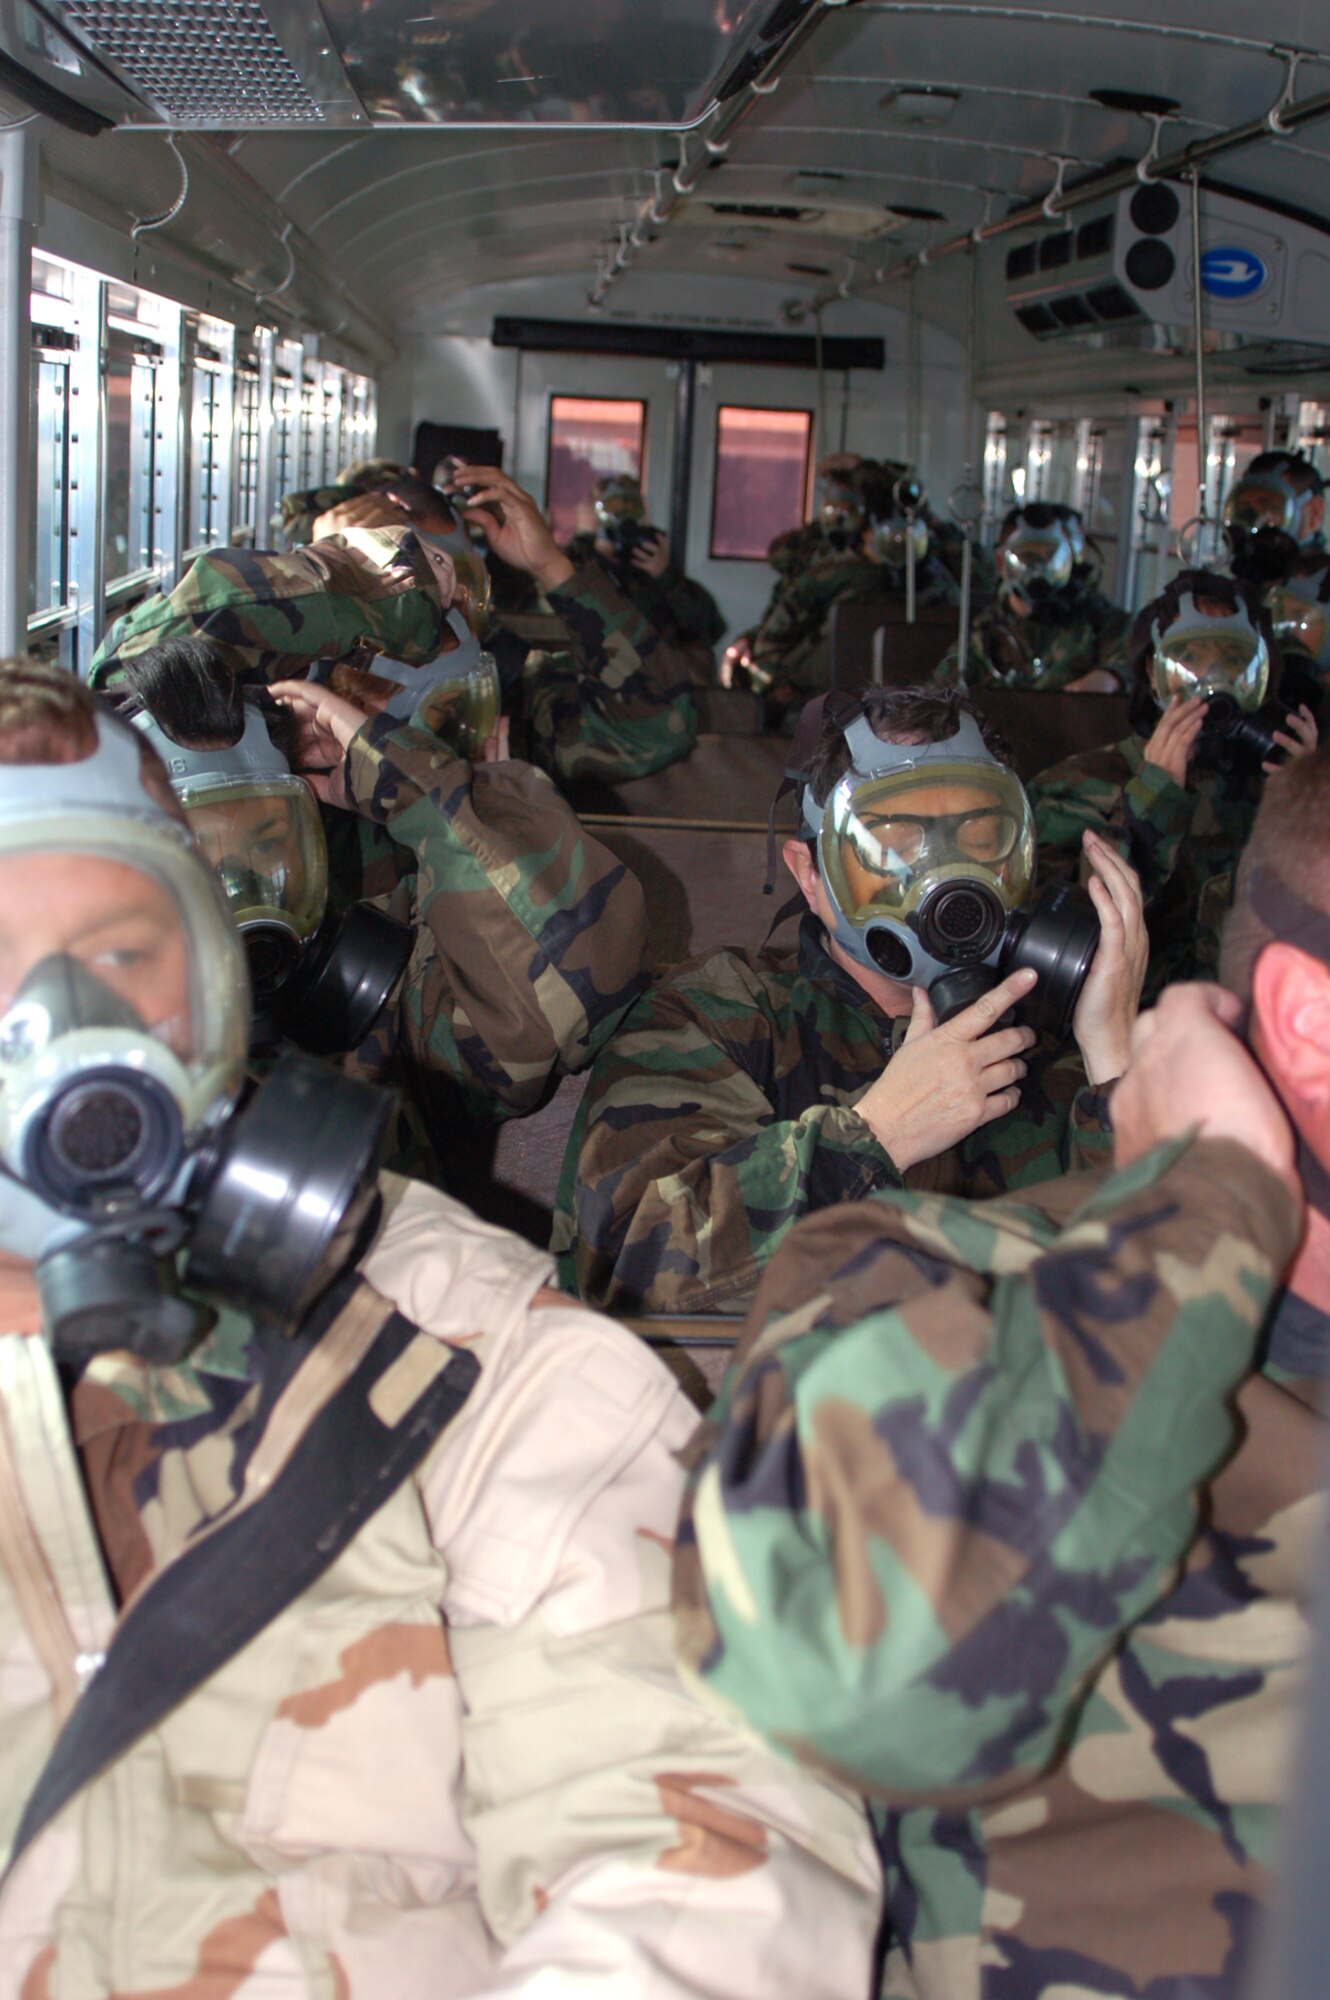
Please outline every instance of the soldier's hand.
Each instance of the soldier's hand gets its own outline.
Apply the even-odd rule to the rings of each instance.
[[[544,592],[556,589],[574,574],[574,566],[561,550],[534,499],[509,476],[494,468],[461,463],[452,468],[455,485],[471,488],[463,509],[464,519],[481,530],[490,548],[503,560],[531,575]]]
[[[1274,744],[1285,752],[1290,763],[1315,751],[1318,744],[1318,730],[1316,721],[1310,709],[1304,704],[1300,704],[1297,710],[1286,715],[1287,731],[1272,731]],[[1271,774],[1285,767],[1283,763],[1271,760],[1262,764],[1263,773]]]
[[[1133,1030],[1130,1066],[1111,1097],[1115,1165],[1128,1166],[1159,1144],[1195,1131],[1201,1136],[1233,1139],[1249,1148],[1298,1192],[1293,1131],[1265,1077],[1234,1031],[1241,1018],[1241,1004],[1221,987],[1196,983],[1167,987],[1156,1007],[1139,1016]]]
[[[483,747],[479,761],[485,763],[495,763],[510,760],[510,717],[501,714],[495,724]]]
[[[885,1069],[854,1107],[900,1171],[942,1153],[982,1125],[1016,1108],[1027,1066],[1023,1057],[1037,1037],[1029,1027],[996,1028],[1001,1016],[1032,990],[1037,976],[1029,968],[1017,971],[941,1027],[936,1024],[926,991],[916,987],[910,1030]]]
[[[1185,788],[1189,761],[1201,731],[1206,711],[1205,699],[1199,696],[1184,698],[1174,695],[1169,700],[1160,719],[1142,750],[1144,760],[1163,770],[1179,787]]]
[[[750,648],[752,633],[746,632],[736,636],[724,650],[719,667],[720,684],[725,688],[734,685],[736,672],[742,673],[751,672],[753,664]]]
[[[366,723],[366,715],[345,697],[320,684],[302,679],[273,682],[269,691],[273,699],[290,712],[295,726],[295,744],[291,759],[293,772],[304,778],[321,802],[343,808],[347,803],[344,778],[345,754],[353,738]]]
[[[1148,960],[1149,947],[1139,877],[1102,836],[1087,829],[1082,840],[1090,871],[1086,883],[1100,922],[1100,940],[1073,1017],[1073,1031],[1091,1084],[1108,1083],[1125,1073],[1130,1056],[1131,1030],[1136,1018]]]
[[[664,574],[669,565],[670,555],[670,545],[668,537],[663,531],[656,530],[653,539],[640,542],[632,549],[631,564],[657,579]]]

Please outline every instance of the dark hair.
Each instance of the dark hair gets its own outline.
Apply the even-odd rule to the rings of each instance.
[[[144,709],[169,738],[187,748],[217,748],[234,746],[244,732],[246,704],[262,707],[273,745],[289,759],[295,730],[290,714],[268,698],[263,680],[246,678],[211,640],[197,636],[162,643],[119,662],[121,707]]]
[[[1051,528],[1059,524],[1074,521],[1084,529],[1084,522],[1079,510],[1067,505],[1041,501],[1034,501],[1027,503],[1019,503],[1008,509],[1002,520],[998,537],[999,542],[1005,539],[1013,530],[1018,520],[1023,518],[1030,528],[1040,530]]]
[[[1330,914],[1330,748],[1329,744],[1289,764],[1269,777],[1239,866],[1234,901],[1223,928],[1220,955],[1220,981],[1243,1001],[1250,1001],[1253,969],[1263,947],[1278,936],[1268,915],[1257,915],[1252,898],[1253,875],[1258,869],[1290,891],[1303,904]]]
[[[942,742],[955,734],[964,716],[973,716],[978,723],[987,749],[1002,762],[1010,764],[1010,754],[1002,738],[985,723],[958,689],[925,685],[905,687],[866,687],[857,698],[829,699],[824,707],[820,739],[805,768],[804,779],[816,803],[823,804],[842,775],[851,767],[851,753],[843,731],[859,716],[866,717],[877,735],[884,740]]]
[[[1324,493],[1324,479],[1304,453],[1282,449],[1274,449],[1258,454],[1248,465],[1236,484],[1249,478],[1271,473],[1281,474],[1298,493],[1310,492],[1318,497]]]

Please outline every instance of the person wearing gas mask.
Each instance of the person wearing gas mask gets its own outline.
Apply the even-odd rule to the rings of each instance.
[[[998,594],[973,620],[963,669],[955,645],[944,657],[934,678],[942,685],[1005,686],[1048,691],[1116,692],[1122,687],[1125,674],[1123,654],[1129,619],[1096,588],[1101,564],[1077,510],[1043,501],[1013,507],[1004,518],[995,550]]]
[[[1258,453],[1229,491],[1222,509],[1223,530],[1234,577],[1249,584],[1268,583],[1287,571],[1298,556],[1325,550],[1325,503],[1323,478],[1303,454],[1282,449]]]
[[[1140,875],[1152,942],[1147,1001],[1175,979],[1215,976],[1220,926],[1231,903],[1237,860],[1248,838],[1265,779],[1285,757],[1302,756],[1316,746],[1319,696],[1314,680],[1293,652],[1281,654],[1256,590],[1215,572],[1185,571],[1136,617],[1128,647],[1135,733],[1113,745],[1073,756],[1038,776],[1031,785],[1043,880],[1073,875],[1079,867],[1083,836],[1089,828],[1115,845]]]
[[[283,555],[221,548],[200,556],[170,594],[147,598],[112,626],[93,657],[93,685],[109,686],[121,661],[164,641],[199,634],[212,640],[239,669],[270,679],[316,672],[344,691],[347,672],[368,665],[409,687],[420,684],[415,671],[452,654],[448,674],[493,674],[482,658],[488,599],[483,564],[452,543],[448,517],[420,501],[408,524],[356,526]],[[529,495],[499,472],[461,466],[460,513],[503,559],[533,575],[563,620],[568,637],[557,651],[532,654],[526,661],[512,748],[559,780],[596,776],[611,780],[642,776],[689,753],[696,741],[696,712],[687,665],[654,631],[598,567],[577,573],[563,556]]]
[[[611,783],[646,775],[688,755],[696,744],[697,724],[693,675],[686,649],[654,623],[646,610],[598,560],[578,565],[563,553],[530,493],[498,469],[449,460],[447,497],[468,527],[482,538],[488,557],[533,580],[545,602],[561,621],[567,638],[556,647],[527,654],[514,693],[513,748],[561,781],[599,779]],[[427,530],[436,525],[427,508],[412,510],[412,521]]]
[[[597,479],[584,509],[589,518],[567,546],[566,554],[578,569],[595,560],[610,571],[616,588],[639,608],[646,619],[670,644],[688,658],[701,685],[711,685],[715,677],[715,647],[725,631],[726,621],[710,591],[686,575],[674,560],[668,535],[648,522],[645,498],[637,479],[619,474]]]
[[[826,488],[819,517],[826,546],[771,607],[748,643],[745,658],[754,685],[763,693],[769,726],[778,727],[792,720],[804,700],[827,686],[830,672],[830,611],[837,602],[875,602],[904,598],[910,543],[914,545],[917,603],[956,602],[956,585],[945,567],[931,555],[931,518],[908,466],[864,459]]]
[[[802,826],[783,848],[803,915],[797,948],[721,952],[673,971],[635,1006],[596,1061],[565,1156],[553,1238],[564,1284],[612,1310],[729,1310],[751,1292],[762,1266],[798,1216],[884,1187],[929,1186],[991,1194],[1058,1175],[1072,1159],[1093,1159],[1108,1146],[1104,1092],[1122,1070],[1145,964],[1145,932],[1135,877],[1103,841],[1087,839],[1090,892],[1060,890],[1033,910],[1034,822],[1020,782],[987,745],[977,720],[950,690],[874,688],[808,707],[791,751]]]
[[[1294,1855],[1280,1821],[1300,1762],[1318,1765],[1326,1717],[1302,1715],[1325,1523],[1330,1312],[1330,756],[1324,749],[1272,777],[1255,822],[1222,946],[1223,987],[1176,986],[1136,1022],[1131,1064],[1112,1101],[1115,1175],[981,1204],[884,1194],[798,1225],[766,1271],[728,1380],[697,1447],[675,1568],[680,1651],[689,1674],[800,1762],[856,1779],[868,1796],[887,1876],[885,2000],[1065,2000],[1066,1995],[1221,2000],[1322,1991],[1318,1978],[1260,1977],[1262,1930]]]
[[[427,2000],[569,1991],[610,2000],[703,2000],[722,1961],[727,1995],[763,2000],[786,1979],[817,2000],[865,1990],[881,1898],[878,1870],[856,1801],[791,1770],[688,1695],[671,1664],[668,1560],[694,1409],[639,1342],[549,1290],[550,1258],[433,1190],[376,1173],[386,1094],[291,1056],[242,1104],[248,1013],[243,948],[150,746],[58,668],[0,664],[0,1647],[0,1963],[10,1992],[171,1997],[204,1990]]]
[[[1322,686],[1330,676],[1330,554],[1322,550],[1310,550],[1297,555],[1278,580],[1266,592],[1265,601],[1276,643],[1283,655],[1289,656]]]
[[[821,565],[825,558],[855,547],[862,536],[863,512],[853,484],[854,469],[862,462],[858,455],[846,452],[827,456],[817,465],[815,505],[812,520],[773,539],[766,558],[777,575],[759,625],[736,636],[726,647],[721,660],[719,676],[722,686],[734,686],[737,676],[762,688],[765,679],[753,656],[753,643],[758,631],[781,628],[786,600],[815,565]]]
[[[402,1098],[391,1163],[455,1188],[466,1131],[537,1108],[559,1074],[584,1066],[644,985],[645,903],[637,878],[584,830],[549,778],[524,762],[480,762],[481,744],[446,707],[459,683],[439,678],[424,692],[385,679],[359,705],[314,682],[243,683],[206,641],[195,638],[134,655],[123,663],[116,700],[165,762],[198,843],[217,870],[247,953],[254,999],[254,1054],[263,1058],[282,1043],[336,1058],[348,1073],[395,1084]]]

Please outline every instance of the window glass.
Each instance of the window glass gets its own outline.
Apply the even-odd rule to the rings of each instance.
[[[260,421],[260,380],[258,368],[245,363],[238,369],[235,388],[235,519],[232,531],[233,537],[251,542],[256,539],[258,527],[257,514],[261,436]]]
[[[546,481],[547,512],[555,539],[566,545],[576,533],[595,524],[584,515],[595,480],[618,472],[643,480],[646,403],[640,400],[614,400],[555,395],[551,400]]]
[[[279,369],[275,374],[273,389],[274,458],[274,492],[278,502],[296,488],[298,476],[298,444],[300,428],[301,392],[293,374]]]
[[[220,487],[222,457],[220,429],[223,421],[223,395],[226,380],[219,368],[195,359],[191,371],[192,376],[187,437],[188,521],[187,546],[196,548],[216,543],[221,537],[223,509]]]
[[[29,462],[30,526],[28,615],[37,616],[62,607],[67,599],[67,523],[69,370],[67,362],[34,352],[31,361],[31,418]]]
[[[114,327],[109,333],[106,372],[105,530],[104,534],[105,576],[108,584],[146,569],[153,565],[153,518],[154,423],[156,368],[137,342]]]
[[[713,510],[710,552],[713,559],[765,561],[771,540],[805,520],[812,427],[811,412],[721,405],[718,409]]]

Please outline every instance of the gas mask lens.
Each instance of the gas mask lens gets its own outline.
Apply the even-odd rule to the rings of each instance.
[[[0,1151],[9,1170],[47,1204],[67,1214],[89,1214],[103,1197],[151,1203],[169,1188],[193,1134],[224,1111],[240,1085],[245,1057],[247,1012],[243,958],[214,887],[188,850],[169,836],[124,823],[115,830],[119,854],[101,847],[24,844],[16,834],[2,842],[6,886],[0,908]]]
[[[1265,697],[1269,681],[1270,661],[1264,639],[1239,612],[1226,622],[1212,617],[1193,627],[1179,623],[1156,639],[1152,667],[1155,694],[1162,707],[1173,696],[1223,698],[1249,714],[1259,708]]]
[[[1277,482],[1239,480],[1224,501],[1222,520],[1230,540],[1251,535],[1263,528],[1278,528],[1296,536],[1299,508],[1297,496]]]
[[[497,666],[493,655],[482,650],[470,669],[450,679],[437,680],[424,695],[414,717],[416,723],[434,734],[459,756],[473,761],[480,758],[500,714],[501,690]]]
[[[1065,527],[1060,525],[1047,531],[1019,533],[1007,540],[998,551],[1002,579],[1025,596],[1036,597],[1065,589],[1071,581],[1077,557],[1073,542]]]
[[[951,914],[941,913],[944,950],[932,954],[951,961],[957,949],[969,957],[990,928],[994,908],[1000,932],[1002,913],[1023,901],[1033,873],[1034,833],[1030,807],[1016,776],[999,766],[955,764],[842,780],[832,794],[822,838],[824,867],[835,901],[849,923],[860,929],[883,917],[917,926],[925,897],[935,902],[943,884],[970,884],[984,892],[968,917],[953,891],[942,898]],[[977,954],[992,948],[995,936]]]
[[[182,786],[178,794],[198,844],[220,880],[232,918],[246,946],[257,990],[280,984],[319,925],[327,902],[327,850],[316,803],[308,787],[297,777],[276,775],[252,779],[204,780]]]
[[[1292,588],[1275,589],[1267,600],[1275,638],[1281,647],[1298,646],[1322,667],[1330,666],[1330,606],[1314,598],[1310,601],[1296,594]]]
[[[879,559],[890,568],[902,568],[906,566],[912,545],[916,563],[921,563],[927,555],[929,546],[929,528],[924,520],[916,518],[912,521],[903,513],[873,524],[872,533],[873,548]]]

